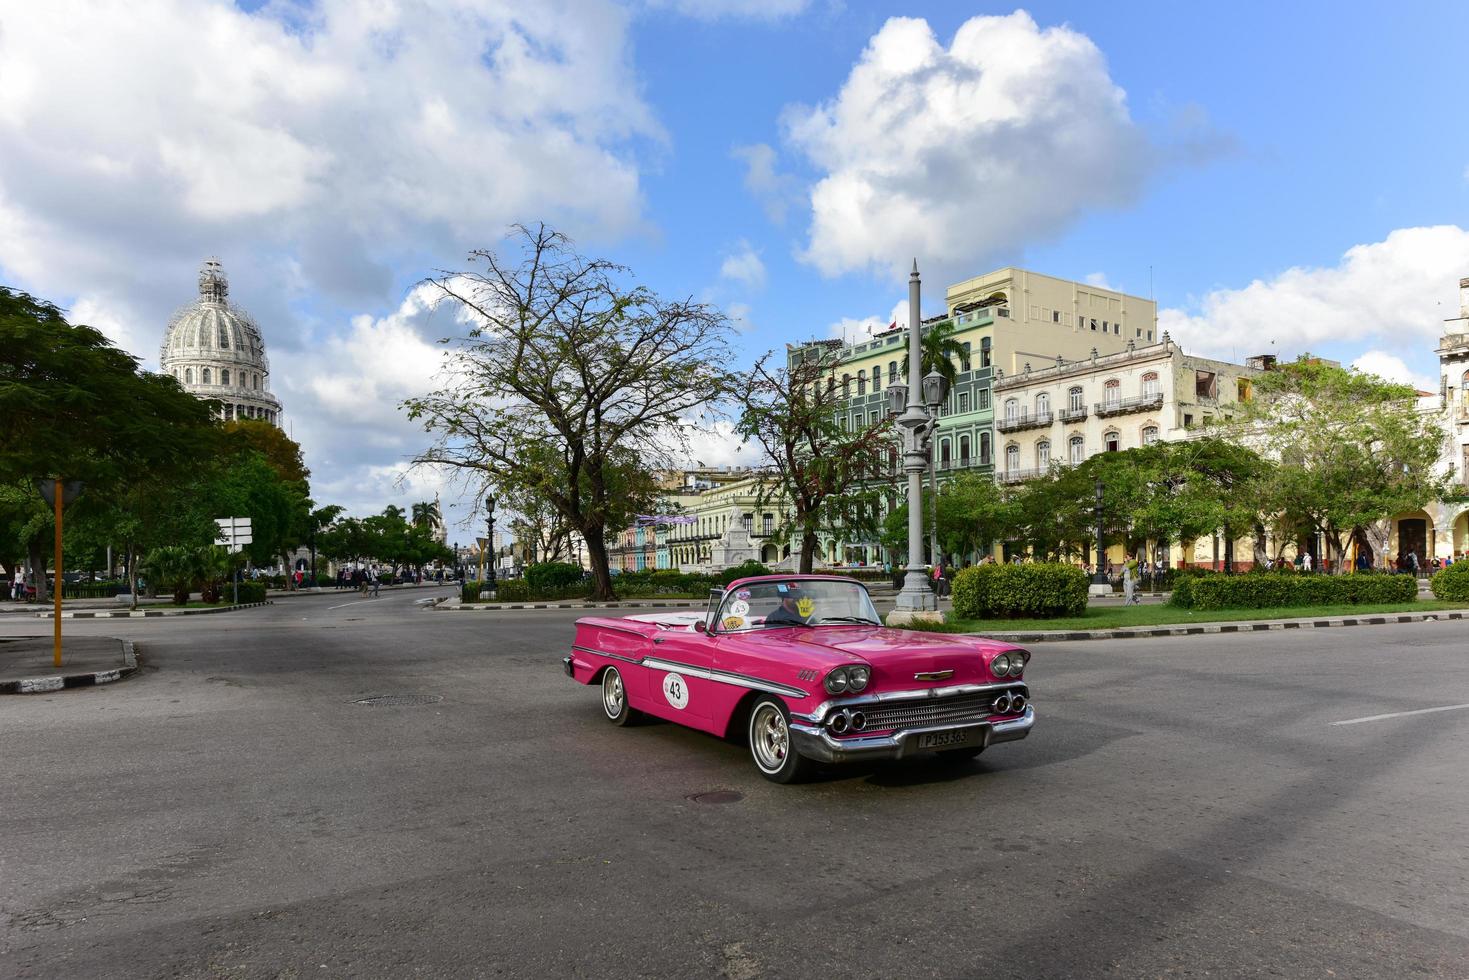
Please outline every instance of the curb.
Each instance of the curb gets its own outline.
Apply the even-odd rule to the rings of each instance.
[[[114,669],[59,676],[51,676],[11,681],[0,681],[0,694],[23,694],[44,693],[71,688],[94,686],[117,681],[138,670],[134,646],[131,640],[122,639],[124,666]]]
[[[429,608],[439,611],[496,612],[511,610],[535,610],[558,609],[589,610],[624,608],[707,608],[707,601],[673,601],[661,602],[657,601],[641,602],[631,601],[595,604],[553,603],[527,604],[487,604],[457,605],[437,604]]]
[[[63,612],[60,616],[64,619],[111,618],[146,618],[212,614],[255,608],[273,604],[273,599],[261,602],[199,609],[154,609],[131,611],[79,612]],[[48,619],[54,618],[54,612],[35,613],[35,618]]]
[[[1242,622],[1163,627],[1139,627],[1110,630],[1077,631],[963,633],[1002,641],[1023,643],[1190,636],[1197,635],[1262,632],[1284,630],[1396,624],[1469,619],[1469,612],[1442,612],[1381,616],[1335,618],[1322,620],[1290,620],[1267,622]]]

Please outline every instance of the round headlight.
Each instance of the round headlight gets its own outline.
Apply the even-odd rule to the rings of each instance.
[[[1011,677],[1019,677],[1024,669],[1025,663],[1024,659],[1017,654],[1011,657],[1009,670],[1008,672]]]
[[[990,664],[991,670],[995,677],[1005,677],[1009,670],[1010,662],[1008,656],[1004,654],[1000,654],[993,658]]]
[[[859,666],[847,667],[848,686],[851,691],[860,692],[868,685],[870,678],[870,671],[867,667]]]
[[[845,668],[838,668],[829,673],[825,681],[825,687],[828,692],[834,694],[839,694],[845,692],[848,688],[848,677]]]

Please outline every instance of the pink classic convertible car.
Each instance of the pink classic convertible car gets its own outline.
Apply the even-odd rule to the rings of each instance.
[[[864,586],[850,579],[830,576],[791,575],[746,578],[712,593],[706,613],[636,615],[624,618],[589,617],[578,620],[572,653],[563,660],[567,675],[584,684],[600,684],[603,712],[614,725],[626,725],[644,713],[725,737],[747,737],[754,763],[762,774],[775,782],[793,782],[807,776],[816,763],[899,758],[930,751],[955,762],[971,759],[992,743],[1024,739],[1035,722],[1023,673],[1030,654],[1012,645],[972,637],[896,630],[883,627]]]

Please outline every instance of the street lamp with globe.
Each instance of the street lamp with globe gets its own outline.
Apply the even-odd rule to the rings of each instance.
[[[496,574],[494,564],[497,559],[496,550],[494,546],[494,520],[495,498],[491,496],[487,496],[485,501],[487,509],[488,521],[488,535],[486,547],[490,557],[487,566],[485,584],[492,592],[495,588]]]

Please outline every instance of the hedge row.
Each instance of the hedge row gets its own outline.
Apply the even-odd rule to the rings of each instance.
[[[1307,575],[1272,571],[1239,575],[1215,574],[1189,577],[1176,584],[1170,602],[1174,606],[1203,610],[1295,607],[1413,602],[1417,596],[1417,580],[1414,576],[1365,573],[1342,575]]]
[[[1469,602],[1469,561],[1458,561],[1435,574],[1431,580],[1431,589],[1436,598],[1446,601]]]
[[[242,604],[249,603],[263,602],[266,598],[267,587],[265,581],[251,581],[238,582],[238,602]],[[235,593],[233,584],[227,583],[221,588],[221,601],[231,602],[235,601]]]
[[[1088,598],[1088,577],[1083,570],[1073,565],[1053,563],[982,564],[963,570],[955,577],[952,587],[954,615],[960,619],[1008,618],[1055,618],[1084,615]]]

